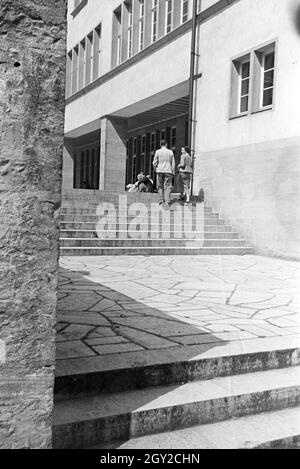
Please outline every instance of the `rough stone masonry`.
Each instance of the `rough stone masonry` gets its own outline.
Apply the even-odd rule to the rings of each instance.
[[[51,417],[53,403],[57,278],[59,247],[58,213],[60,205],[64,107],[66,12],[66,0],[1,0],[0,5],[0,233],[0,330],[1,350],[5,349],[5,360],[0,361],[0,448],[51,448]]]

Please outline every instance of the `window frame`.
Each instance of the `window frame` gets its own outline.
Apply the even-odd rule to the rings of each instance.
[[[187,22],[189,18],[189,8],[190,6],[189,1],[191,0],[181,0],[181,15],[180,13],[181,24],[183,24]],[[185,14],[184,13],[184,8],[185,4],[187,6],[187,10]],[[183,18],[186,16],[186,19]]]
[[[152,44],[156,42],[158,40],[159,26],[159,0],[152,0],[151,17],[151,42]],[[155,37],[154,35],[154,24],[156,27]],[[156,22],[154,22],[154,15],[156,15]]]
[[[145,0],[139,0],[139,17],[138,21],[139,25],[139,40],[138,49],[140,53],[145,47],[145,9],[146,7]]]
[[[128,13],[127,35],[127,55],[128,59],[132,57],[133,55],[133,5],[131,1],[126,4],[126,5]]]
[[[273,106],[274,100],[275,77],[275,51],[268,51],[263,53],[263,60],[261,78],[262,82],[261,83],[261,94],[260,105],[262,109],[265,109]],[[269,90],[272,89],[272,103],[270,104],[264,105],[264,95],[265,91]],[[266,73],[273,71],[273,81],[272,86],[266,87],[265,86],[265,77]],[[270,55],[274,53],[274,62],[273,67],[270,68],[266,70],[266,64],[265,66],[266,56]]]
[[[71,14],[73,18],[73,19],[80,13],[83,8],[87,5],[88,1],[89,0],[74,0],[73,7],[73,11],[72,9]]]
[[[231,59],[230,63],[231,69],[230,92],[229,121],[230,120],[270,110],[274,110],[276,92],[277,74],[278,38],[277,38],[253,48],[245,53]],[[235,71],[237,63],[242,63],[246,57],[250,58],[250,71],[248,103],[248,111],[240,112],[240,81],[239,84],[238,92],[236,86],[237,86],[236,73]],[[264,65],[265,56],[274,53],[274,67],[267,70],[267,72],[273,70],[273,86],[268,88],[268,89],[273,89],[272,104],[263,106],[263,93],[267,88],[264,88],[264,78],[265,74]]]
[[[176,125],[171,127],[170,143],[171,149],[176,149],[177,141],[177,127]],[[174,133],[175,130],[175,135]],[[175,142],[174,140],[175,138]]]
[[[122,60],[122,10],[121,6],[114,12],[117,22],[117,53],[116,51],[117,66],[121,64]]]
[[[250,105],[250,95],[251,91],[250,87],[251,83],[251,56],[248,57],[244,57],[242,61],[239,62],[239,80],[238,99],[237,106],[238,104],[237,114],[240,115],[247,114],[249,113]],[[247,76],[243,78],[243,65],[246,65],[244,64],[249,64],[249,72]],[[247,109],[244,112],[242,109],[242,99],[247,97],[248,99]],[[248,93],[242,94],[243,90],[243,83],[247,80],[248,82]]]
[[[173,16],[174,12],[174,0],[165,0],[165,35],[170,34],[168,33],[172,32],[174,24]],[[168,17],[170,14],[171,19],[171,23],[169,25],[168,21]],[[170,4],[171,6],[170,12],[168,8]]]

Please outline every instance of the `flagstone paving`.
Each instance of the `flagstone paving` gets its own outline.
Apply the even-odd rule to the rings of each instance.
[[[169,349],[206,344],[251,341],[261,338],[285,337],[300,334],[300,264],[295,262],[255,256],[207,256],[121,257],[62,257],[59,284],[59,296],[57,336],[57,359],[62,360],[120,354],[144,354],[148,351]]]

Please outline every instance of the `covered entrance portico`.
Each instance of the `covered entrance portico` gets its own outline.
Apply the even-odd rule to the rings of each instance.
[[[65,191],[72,189],[80,189],[123,192],[127,184],[135,182],[139,171],[150,175],[154,178],[152,163],[155,151],[159,146],[161,139],[166,139],[170,148],[174,151],[177,164],[180,158],[180,147],[187,145],[188,135],[188,108],[189,104],[188,91],[188,83],[186,82],[109,115],[67,133],[65,139],[63,178],[63,187]]]

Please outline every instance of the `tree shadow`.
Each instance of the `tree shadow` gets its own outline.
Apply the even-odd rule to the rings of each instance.
[[[160,397],[165,392],[169,392],[190,381],[210,379],[216,376],[218,365],[212,366],[211,360],[200,357],[212,348],[223,346],[227,343],[196,324],[190,324],[190,319],[177,317],[147,305],[100,283],[87,279],[88,272],[83,272],[61,269],[58,311],[57,355],[55,389],[55,401],[59,401],[88,396],[93,407],[93,396],[101,395],[109,397],[109,393],[151,388],[151,402]],[[122,395],[120,395],[119,412],[122,416],[117,423],[111,422],[117,435],[116,440],[125,441],[131,438],[134,412],[150,402],[144,393],[138,393],[134,404],[122,404]],[[75,433],[71,426],[54,428],[54,447],[59,447],[60,441],[66,441],[66,432],[71,432],[69,437],[75,447],[98,444],[106,441],[110,433],[105,426],[97,425],[94,440],[86,440],[84,425],[78,427]]]

